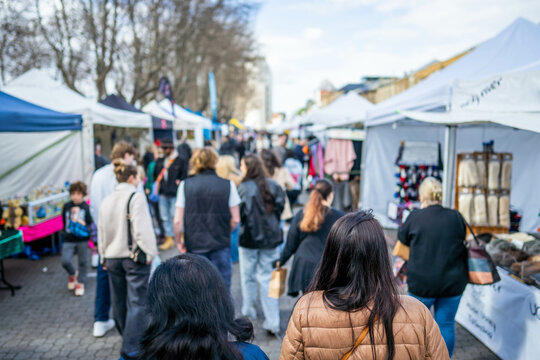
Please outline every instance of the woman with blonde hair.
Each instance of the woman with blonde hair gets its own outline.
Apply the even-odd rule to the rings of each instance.
[[[216,170],[217,175],[223,178],[234,182],[237,187],[239,186],[243,179],[243,175],[241,171],[235,167],[235,163],[236,161],[234,157],[230,155],[220,155],[217,165]],[[231,260],[234,264],[239,261],[239,252],[238,245],[239,229],[238,225],[231,234]]]
[[[417,298],[429,308],[435,307],[435,320],[439,326],[450,356],[452,356],[455,340],[455,317],[462,294],[468,281],[467,258],[467,252],[464,243],[466,235],[466,226],[462,215],[456,210],[445,208],[441,205],[442,197],[442,185],[438,180],[432,177],[428,177],[422,183],[419,190],[421,202],[421,209],[413,211],[398,231],[398,240],[405,245],[410,247],[410,255],[407,266],[407,281],[409,294]]]
[[[129,354],[138,351],[139,344],[146,324],[145,305],[147,288],[150,274],[150,262],[158,254],[154,231],[148,205],[144,193],[136,190],[140,180],[136,166],[127,164],[121,159],[115,159],[113,163],[115,176],[118,182],[114,192],[105,198],[100,206],[98,228],[99,252],[103,267],[109,275],[113,313],[116,326],[123,338],[121,354],[124,358],[128,358]],[[138,252],[139,256],[134,257]]]
[[[217,164],[216,169],[217,175],[225,179],[233,181],[237,187],[242,181],[243,177],[242,172],[237,168],[235,164],[236,160],[232,155],[220,155]]]
[[[218,156],[215,150],[209,147],[205,147],[194,151],[190,161],[190,177],[180,183],[177,194],[176,210],[174,220],[174,228],[177,247],[180,252],[190,252],[207,258],[219,271],[227,287],[230,288],[232,269],[230,252],[231,232],[238,226],[240,219],[239,206],[241,201],[234,182],[220,177],[216,174],[216,167],[218,160]],[[180,235],[184,232],[184,238]]]
[[[332,226],[344,213],[331,207],[333,199],[333,185],[331,181],[323,179],[316,182],[315,186],[311,192],[309,200],[305,206],[293,219],[287,236],[287,240],[279,261],[282,266],[294,255],[294,259],[290,275],[288,281],[288,294],[292,296],[297,296],[299,292],[305,292],[312,279],[323,252],[327,236]]]

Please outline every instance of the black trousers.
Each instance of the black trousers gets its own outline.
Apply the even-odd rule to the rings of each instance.
[[[106,259],[105,265],[109,273],[113,314],[117,329],[123,338],[121,353],[121,357],[128,358],[139,350],[139,344],[147,325],[147,319],[145,311],[147,291],[151,265],[144,265],[136,263],[127,257],[120,259]]]

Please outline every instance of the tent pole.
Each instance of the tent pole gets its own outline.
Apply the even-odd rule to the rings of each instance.
[[[359,190],[360,196],[359,200],[358,209],[365,209],[366,204],[365,201],[365,193],[364,189],[365,177],[364,171],[366,163],[367,151],[368,131],[368,127],[365,127],[365,136],[363,141],[362,142],[362,151],[360,169],[360,181],[359,185],[360,189]]]
[[[455,167],[456,145],[456,138],[457,126],[446,126],[445,133],[445,144],[444,157],[443,188],[443,206],[448,208],[452,208],[452,200],[453,178]]]

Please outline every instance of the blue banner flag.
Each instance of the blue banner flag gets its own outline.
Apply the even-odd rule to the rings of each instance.
[[[216,88],[215,77],[213,72],[209,72],[208,75],[209,82],[210,104],[213,116],[213,121],[217,121],[218,116],[217,101],[217,92]]]

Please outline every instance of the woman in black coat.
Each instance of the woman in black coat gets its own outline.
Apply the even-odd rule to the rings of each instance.
[[[293,219],[287,237],[287,241],[279,260],[280,265],[284,265],[294,253],[294,259],[288,282],[288,294],[291,296],[297,296],[300,291],[304,293],[313,278],[315,271],[323,253],[327,236],[332,226],[344,213],[331,207],[333,199],[333,184],[329,181],[324,179],[316,182],[316,184],[310,195],[310,199],[303,209]]]

